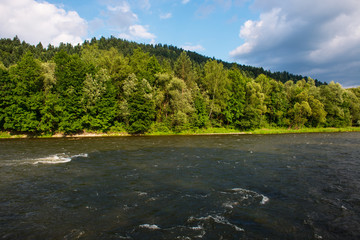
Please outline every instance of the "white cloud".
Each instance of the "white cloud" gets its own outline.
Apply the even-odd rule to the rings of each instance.
[[[76,44],[82,42],[87,33],[87,22],[79,16],[77,12],[71,11],[67,11],[52,4],[45,2],[38,2],[34,0],[2,0],[0,3],[0,35],[3,37],[7,37],[11,38],[17,35],[22,39],[32,44],[37,44],[39,41],[46,45],[50,43],[54,45],[58,45],[61,42]]]
[[[182,4],[186,4],[190,2],[190,0],[182,0]]]
[[[149,32],[148,33],[147,27],[140,25],[133,25],[129,27],[129,32],[131,35],[132,36],[136,38],[149,39],[153,39],[157,37],[153,34]]]
[[[129,40],[134,40],[145,39],[150,40],[150,44],[155,44],[155,40],[156,36],[148,31],[148,26],[138,25],[130,25],[127,30],[119,34],[118,36],[121,38]]]
[[[115,34],[121,38],[131,40],[135,40],[144,39],[151,40],[151,42],[155,42],[156,36],[152,33],[149,32],[149,26],[146,26],[139,24],[140,21],[137,15],[132,10],[128,2],[126,1],[122,1],[116,6],[108,6],[107,9],[108,11],[103,15],[107,16],[107,24]],[[150,4],[148,0],[143,0],[142,2]],[[147,6],[150,8],[150,5]]]
[[[168,19],[172,17],[172,14],[170,13],[165,13],[167,14],[162,14],[160,15],[160,19]]]
[[[260,15],[260,20],[256,21],[249,20],[245,22],[240,31],[239,37],[245,40],[245,43],[241,45],[230,53],[231,56],[240,56],[273,48],[285,41],[292,35],[294,30],[302,26],[302,21],[288,19],[286,15],[281,12],[283,11],[279,8],[275,8],[268,12]]]
[[[199,45],[195,45],[187,44],[188,45],[184,45],[180,47],[184,49],[184,50],[193,51],[204,51],[205,49],[203,46],[198,44]]]
[[[115,6],[107,6],[107,10],[108,10],[105,14],[108,18],[108,23],[111,27],[116,29],[118,31],[123,31],[127,29],[128,29],[128,27],[132,25],[138,21],[138,16],[134,13],[131,10],[130,6],[126,1],[122,1],[119,5]]]
[[[345,0],[341,1],[329,0],[304,0],[300,1],[294,0],[283,1],[279,0],[255,0],[253,7],[262,11],[258,20],[248,20],[241,27],[239,36],[244,42],[230,53],[231,56],[245,64],[261,66],[275,70],[284,70],[314,77],[320,80],[329,82],[333,80],[341,82],[345,85],[357,82],[360,86],[360,70],[359,66],[360,58],[360,3],[356,0]]]

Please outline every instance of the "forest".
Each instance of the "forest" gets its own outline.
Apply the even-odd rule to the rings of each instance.
[[[74,46],[70,44],[61,44],[57,47],[50,45],[44,48],[41,43],[35,46],[21,41],[17,36],[12,39],[0,39],[0,130],[13,133],[48,134],[62,133],[71,134],[83,132],[126,132],[132,134],[159,132],[174,132],[221,127],[242,130],[265,128],[339,127],[360,126],[360,88],[344,89],[340,84],[332,82],[328,84],[320,81],[286,72],[271,72],[260,68],[225,62],[172,46],[140,44],[113,37],[96,39]]]

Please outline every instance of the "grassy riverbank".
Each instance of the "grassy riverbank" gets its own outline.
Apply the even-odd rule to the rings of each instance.
[[[151,136],[174,135],[218,135],[225,134],[223,135],[244,134],[278,134],[301,133],[322,133],[345,132],[360,132],[360,127],[345,127],[343,128],[309,128],[291,129],[283,128],[269,129],[265,128],[248,131],[240,131],[235,129],[221,128],[214,128],[191,130],[191,129],[179,132],[153,132],[141,135],[142,136]],[[105,137],[128,136],[132,136],[125,132],[110,132],[106,133],[96,132],[86,132],[77,134],[69,135],[65,135],[60,133],[53,135],[42,135],[20,134],[15,134],[7,132],[0,132],[0,138],[51,138],[74,137]]]

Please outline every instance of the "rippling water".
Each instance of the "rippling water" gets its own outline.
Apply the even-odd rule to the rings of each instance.
[[[327,134],[198,136],[134,137],[66,139],[20,139],[0,140],[0,238],[5,239],[356,239],[360,238],[360,133],[334,133]]]

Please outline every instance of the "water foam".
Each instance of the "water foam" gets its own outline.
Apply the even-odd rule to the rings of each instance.
[[[262,194],[257,193],[257,192],[251,190],[240,188],[234,188],[229,191],[232,191],[238,193],[243,193],[246,195],[242,197],[244,198],[242,199],[248,199],[249,197],[249,195],[253,195],[253,197],[257,198],[261,197],[261,199],[260,204],[263,205],[267,203],[270,199],[266,196]]]
[[[261,202],[259,203],[263,205],[266,204],[269,200],[269,198],[264,195],[261,194],[262,198]]]
[[[72,160],[71,157],[69,157],[58,155],[52,155],[47,157],[35,159],[36,160],[32,163],[35,165],[40,164],[53,164],[66,163],[71,161]]]
[[[188,219],[188,222],[201,221],[203,221],[202,222],[211,220],[215,222],[216,223],[220,224],[227,225],[233,228],[237,231],[239,231],[244,232],[245,230],[244,229],[239,227],[234,224],[230,223],[225,217],[217,215],[207,215],[209,216],[197,218],[192,216]]]
[[[58,164],[72,162],[70,161],[74,158],[81,157],[88,157],[88,154],[86,153],[83,153],[75,155],[71,156],[67,156],[66,154],[59,154],[51,155],[46,157],[34,159],[32,160],[34,165],[41,164]]]
[[[153,225],[149,224],[143,224],[138,226],[141,228],[146,228],[152,230],[157,230],[162,229],[160,227],[154,224]]]

